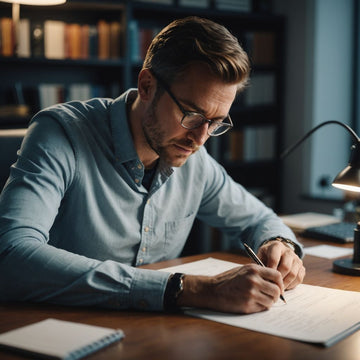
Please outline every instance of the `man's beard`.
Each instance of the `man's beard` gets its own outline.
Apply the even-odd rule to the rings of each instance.
[[[192,153],[196,152],[199,148],[191,139],[172,139],[165,141],[166,133],[161,129],[161,125],[155,113],[156,107],[156,99],[154,99],[152,104],[145,116],[145,117],[142,123],[142,127],[145,139],[152,150],[159,155],[160,161],[169,166],[178,167],[182,166],[190,155],[187,155],[176,153],[174,146],[184,147],[186,149],[192,150]]]

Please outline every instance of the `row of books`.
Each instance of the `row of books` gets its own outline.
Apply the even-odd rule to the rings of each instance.
[[[274,105],[276,102],[276,78],[275,73],[271,72],[261,72],[259,73],[254,73],[250,78],[249,84],[242,94],[240,98],[244,106],[253,106]]]
[[[274,126],[268,125],[269,126],[246,127],[243,129],[232,129],[227,135],[227,140],[225,140],[227,145],[224,154],[224,160],[229,161],[242,161],[247,162],[265,160],[271,160],[275,158],[276,144],[276,130]]]
[[[107,85],[84,83],[74,83],[67,85],[56,83],[42,83],[37,86],[22,86],[22,84],[18,84],[16,92],[22,96],[14,95],[14,89],[0,89],[0,117],[11,117],[28,116],[25,114],[21,115],[18,111],[25,107],[29,110],[26,112],[30,115],[35,113],[42,109],[46,108],[52,105],[73,100],[78,100],[82,101],[97,97],[106,97],[115,98],[119,95],[121,90],[119,84],[115,83]]]
[[[190,7],[210,8],[213,2],[213,4],[216,9],[223,10],[229,10],[243,12],[250,12],[252,8],[252,0],[176,0],[137,0],[137,2],[156,4],[167,5],[173,5],[178,4],[179,6]]]
[[[242,12],[250,12],[252,9],[252,1],[250,0],[214,0],[215,6],[217,9],[222,10],[228,10]]]
[[[0,55],[5,56],[32,57],[45,57],[51,59],[86,59],[90,58],[109,59],[116,59],[121,57],[122,45],[122,28],[120,22],[115,21],[109,22],[100,19],[97,24],[92,24],[66,23],[58,20],[34,21],[25,18],[20,20],[16,30],[11,18],[0,18]]]
[[[276,35],[274,32],[266,31],[258,31],[254,32],[246,32],[242,34],[241,41],[243,46],[245,50],[248,54],[250,58],[253,65],[274,65],[276,62]]]

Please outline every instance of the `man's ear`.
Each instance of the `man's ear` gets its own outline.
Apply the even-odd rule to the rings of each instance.
[[[138,93],[141,100],[146,101],[151,101],[153,98],[155,94],[156,88],[156,80],[154,76],[152,74],[149,69],[142,69],[139,74],[138,79]]]

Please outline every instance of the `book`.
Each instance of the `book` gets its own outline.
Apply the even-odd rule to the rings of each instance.
[[[309,228],[317,226],[323,226],[336,223],[340,223],[341,220],[336,217],[331,215],[313,212],[303,212],[305,213],[300,213],[281,216],[280,217],[285,224],[295,231],[300,231]]]
[[[88,43],[88,54],[89,58],[97,58],[98,56],[98,32],[97,25],[89,25],[88,38],[89,36]]]
[[[256,31],[254,32],[244,32],[243,37],[244,47],[248,54],[250,58],[253,65],[258,66],[260,65],[265,66],[272,66],[276,64],[276,35],[274,32],[260,31]]]
[[[115,21],[111,21],[113,22],[110,22],[110,58],[115,59],[116,59],[120,58],[121,54],[121,26],[120,22]]]
[[[31,56],[30,37],[30,20],[25,18],[21,19],[20,19],[18,27],[17,36],[17,51],[16,49],[17,56],[22,57],[28,58]]]
[[[188,315],[247,329],[290,339],[329,347],[360,329],[360,314],[358,310],[358,305],[360,301],[360,292],[343,290],[300,284],[294,289],[286,291],[286,304],[280,300],[272,306],[269,310],[251,314],[232,314],[200,309],[189,309],[184,311]],[[173,273],[178,272],[187,274],[212,276],[242,265],[213,258],[206,259],[159,270]]]
[[[250,81],[249,85],[246,89],[244,93],[244,101],[247,106],[253,106],[274,105],[276,102],[276,78],[274,73],[270,72],[268,73],[254,73]]]
[[[82,45],[81,44],[81,28],[80,24],[76,23],[69,23],[71,24],[66,24],[66,34],[65,41],[66,57],[72,59],[80,59],[81,57],[82,50],[81,49]]]
[[[80,58],[83,59],[88,59],[90,55],[90,25],[88,24],[83,24],[82,26],[81,24],[80,35],[81,36],[80,43]]]
[[[4,18],[0,18],[1,48],[1,55],[4,56],[14,56],[15,44],[15,36],[13,22],[11,18],[2,17]]]
[[[45,57],[51,59],[65,59],[65,24],[63,21],[51,20],[46,20],[44,23],[44,49]]]
[[[245,161],[250,161],[271,160],[275,158],[276,131],[274,127],[270,125],[265,126],[258,126],[246,127],[244,130],[244,150],[243,157]]]
[[[110,57],[110,24],[104,20],[99,20],[97,24],[98,30],[98,58],[101,59],[109,59]]]
[[[235,130],[231,131],[229,135],[230,139],[229,144],[229,151],[230,149],[229,160],[232,161],[236,161],[243,160],[244,158],[244,131],[235,129]]]
[[[250,12],[252,3],[251,0],[214,0],[215,4],[215,7],[220,10],[227,10],[243,12]]]
[[[188,7],[209,8],[210,6],[210,0],[179,0],[179,6]]]
[[[47,358],[67,360],[76,360],[99,350],[104,347],[122,339],[125,336],[122,330],[78,323],[49,318],[45,320],[13,330],[0,334],[0,346],[4,348],[40,357]]]

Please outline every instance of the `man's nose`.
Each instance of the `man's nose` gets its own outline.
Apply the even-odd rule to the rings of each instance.
[[[208,131],[209,124],[206,122],[199,127],[189,131],[189,137],[196,145],[200,146],[204,144],[207,140],[209,138]]]

